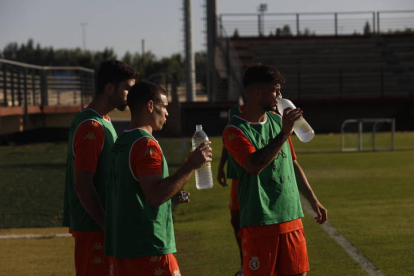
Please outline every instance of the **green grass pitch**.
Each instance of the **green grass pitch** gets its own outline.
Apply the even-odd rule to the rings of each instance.
[[[412,246],[414,239],[411,218],[414,211],[414,164],[412,160],[414,149],[414,133],[396,133],[396,151],[382,152],[353,152],[341,153],[340,148],[340,135],[317,135],[310,143],[304,144],[293,137],[298,159],[319,199],[329,210],[329,220],[336,229],[367,258],[377,266],[386,275],[414,275],[412,264]],[[60,228],[63,196],[66,143],[48,143],[0,147],[0,235],[51,233],[67,233],[66,228]],[[183,275],[231,275],[239,268],[239,258],[230,223],[228,205],[229,187],[224,188],[217,184],[210,190],[196,190],[193,176],[184,188],[191,193],[191,203],[177,206],[174,211],[175,228],[178,251],[176,255]],[[73,262],[73,242],[71,238],[0,240],[0,275],[74,275]],[[311,269],[310,275],[367,275],[313,220],[312,216],[306,215],[304,219]],[[190,139],[160,139],[160,143],[171,166],[171,172],[184,160],[190,146]],[[220,137],[212,137],[213,155],[213,173],[215,177],[222,145]]]

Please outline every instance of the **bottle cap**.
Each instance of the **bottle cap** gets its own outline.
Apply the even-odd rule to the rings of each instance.
[[[196,125],[196,130],[202,130],[202,125]]]

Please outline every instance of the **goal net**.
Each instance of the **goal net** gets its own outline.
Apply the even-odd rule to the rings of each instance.
[[[383,118],[379,119],[348,119],[343,122],[341,128],[341,141],[342,151],[387,151],[395,149],[395,119],[386,119]]]

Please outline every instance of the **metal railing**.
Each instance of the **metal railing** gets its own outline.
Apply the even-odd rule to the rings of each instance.
[[[305,99],[309,100],[328,99],[348,99],[373,98],[377,99],[404,98],[410,98],[414,97],[414,89],[411,79],[408,79],[400,73],[396,73],[394,67],[385,65],[379,66],[369,64],[365,65],[360,64],[358,65],[316,65],[306,68],[277,67],[284,76],[287,82],[283,85],[283,95],[290,99]]]
[[[233,100],[238,100],[243,91],[242,76],[242,70],[243,66],[238,54],[234,47],[234,46],[226,31],[219,20],[218,25],[220,37],[217,40],[217,45],[222,55],[225,69],[224,70],[219,68],[217,70],[218,74],[226,77],[227,81],[227,95],[226,99]]]
[[[223,26],[233,36],[299,36],[324,35],[351,35],[376,34],[402,32],[409,32],[414,33],[414,10],[406,11],[379,11],[345,12],[301,13],[231,13],[221,14],[219,17],[219,24]]]
[[[38,66],[2,59],[0,59],[0,107],[25,107],[26,111],[28,106],[83,106],[92,99],[95,89],[94,70],[81,67],[68,67],[64,66],[60,67]]]
[[[186,78],[185,70],[178,70],[176,71],[169,71],[156,73],[149,76],[144,80],[155,83],[161,86],[165,90],[169,102],[174,104],[184,102],[208,102],[208,97],[206,89],[206,71],[192,71],[196,76],[194,85],[195,91],[195,98],[190,100],[187,93]]]
[[[288,80],[283,89],[288,97],[294,99],[305,99],[326,98],[330,99],[353,98],[393,98],[414,97],[414,80],[413,75],[414,69],[413,64],[398,56],[398,51],[381,36],[375,36],[366,41],[364,48],[352,41],[355,46],[345,43],[343,47],[339,44],[335,44],[334,51],[328,51],[320,44],[307,43],[303,45],[299,44],[293,47],[291,41],[283,42],[273,40],[277,46],[273,47],[264,40],[233,40],[238,47],[240,55],[243,59],[245,65],[251,63],[260,62],[276,66]],[[342,17],[348,16],[366,16],[375,27],[374,32],[383,31],[385,26],[389,26],[393,22],[394,30],[404,21],[392,19],[395,14],[403,14],[410,13],[414,16],[414,10],[405,12],[384,12],[356,13],[278,14],[285,16],[294,16],[297,34],[301,36],[304,27],[308,26],[304,20],[305,16],[330,16],[335,20],[330,24],[322,24],[325,28],[329,25],[331,29],[330,34],[339,35]],[[230,40],[226,32],[223,14],[219,21],[219,33],[224,45]],[[234,60],[227,63],[237,64],[241,68],[239,56],[230,54],[223,55]],[[257,26],[263,28],[270,24],[258,21],[252,30],[256,37],[258,33]],[[412,45],[409,38],[404,47]],[[408,21],[414,26],[414,17]],[[282,54],[275,49],[282,49]],[[315,49],[322,49],[318,53]],[[243,32],[239,32],[240,37]]]

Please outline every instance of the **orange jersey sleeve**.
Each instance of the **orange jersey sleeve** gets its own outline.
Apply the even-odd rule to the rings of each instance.
[[[73,143],[73,147],[75,159],[74,166],[75,169],[93,173],[96,172],[97,163],[103,146],[104,140],[104,129],[97,121],[93,120],[88,120],[81,123],[78,127],[74,136]]]
[[[162,153],[161,149],[158,144],[155,140],[147,137],[143,137],[135,142],[131,150],[130,157],[130,163],[131,169],[135,177],[143,176],[153,174],[162,174]]]
[[[223,135],[223,142],[225,147],[228,152],[235,160],[238,164],[242,165],[242,164],[248,156],[256,151],[255,147],[251,143],[241,130],[235,127],[231,126],[225,128]]]

